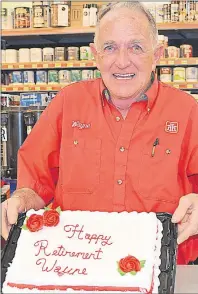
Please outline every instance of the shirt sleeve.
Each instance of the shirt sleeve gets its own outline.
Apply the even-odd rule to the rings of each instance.
[[[187,168],[187,174],[190,178],[190,176],[198,175],[198,103],[196,103],[192,110],[187,129],[188,151],[189,158]]]
[[[62,113],[64,97],[64,90],[61,90],[44,111],[25,141],[20,148],[18,152],[17,179],[17,188],[29,188],[35,191],[44,201],[47,204],[53,199],[58,175],[59,165],[59,155],[61,138],[62,120]]]
[[[198,103],[196,103],[194,107],[192,109],[189,121],[187,128],[187,146],[186,150],[188,158],[187,173],[189,180],[192,185],[193,192],[198,194]],[[189,238],[186,242],[182,243],[179,247],[180,248],[179,253],[180,251],[179,258],[179,263],[183,264],[187,264],[191,261],[195,261],[198,257],[198,235]]]

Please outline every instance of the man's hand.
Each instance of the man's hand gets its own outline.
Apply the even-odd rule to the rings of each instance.
[[[16,222],[18,218],[18,214],[22,212],[27,211],[31,209],[38,210],[44,207],[45,203],[41,197],[35,192],[31,189],[27,188],[22,188],[15,191],[12,196],[1,204],[2,220],[1,225],[2,223],[2,229],[1,234],[5,240],[7,240],[11,226],[16,223]]]
[[[1,225],[2,223],[2,229],[1,234],[5,240],[7,240],[11,226],[16,223],[18,217],[18,213],[22,212],[22,203],[20,198],[16,197],[12,197],[8,199],[1,204],[1,210],[2,220]]]
[[[179,205],[175,211],[172,217],[172,222],[174,223],[178,223],[178,236],[177,243],[180,244],[186,240],[191,236],[198,234],[198,194],[197,194],[192,193],[185,196],[183,196],[180,200]]]

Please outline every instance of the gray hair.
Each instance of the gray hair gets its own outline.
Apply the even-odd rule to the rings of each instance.
[[[158,31],[155,19],[154,18],[150,12],[141,2],[137,1],[129,1],[125,2],[114,2],[110,3],[99,11],[98,18],[94,39],[94,43],[97,49],[98,44],[99,28],[100,23],[102,19],[108,12],[121,8],[126,7],[133,10],[136,9],[143,13],[147,18],[149,22],[154,43],[154,47],[157,45],[158,41]]]

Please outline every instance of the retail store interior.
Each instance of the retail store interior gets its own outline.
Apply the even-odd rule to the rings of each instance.
[[[17,179],[17,151],[30,133],[43,111],[62,88],[72,83],[84,80],[100,78],[100,71],[96,68],[96,63],[90,49],[89,45],[93,40],[97,19],[98,12],[101,7],[108,5],[108,2],[83,1],[61,1],[19,2],[2,1],[1,6],[2,31],[1,48],[2,60],[1,83],[1,202],[9,198],[16,189]],[[191,94],[198,103],[198,1],[187,1],[144,2],[156,20],[159,33],[159,42],[164,48],[164,52],[157,66],[156,73],[159,80]],[[191,265],[198,264],[198,260],[192,261]]]

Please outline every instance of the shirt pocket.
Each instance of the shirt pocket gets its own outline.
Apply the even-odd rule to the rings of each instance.
[[[174,203],[176,203],[181,196],[181,185],[180,180],[178,174],[179,160],[179,156],[176,149],[163,146],[157,145],[155,149],[154,156],[151,156],[152,150],[152,146],[149,148],[148,146],[144,148],[140,161],[140,164],[138,168],[137,185],[137,191],[140,197],[140,198],[150,200]]]
[[[63,193],[93,193],[96,189],[99,184],[100,178],[100,172],[101,150],[101,139],[87,139],[81,138],[79,139],[66,139],[62,145],[61,156],[62,176],[61,174],[62,181],[62,185]]]

